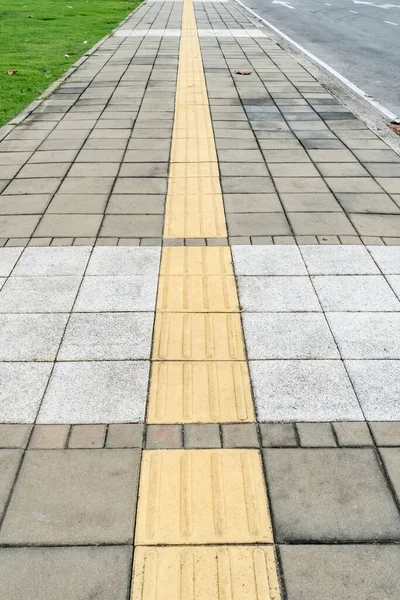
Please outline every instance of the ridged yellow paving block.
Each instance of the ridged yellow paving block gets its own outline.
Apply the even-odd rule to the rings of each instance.
[[[188,195],[168,195],[167,200],[167,207],[166,205],[167,212],[182,214],[186,213],[197,214],[204,212],[213,212],[217,214],[221,214],[224,218],[224,208],[222,194],[192,194]]]
[[[206,247],[163,247],[161,257],[161,262],[160,275],[233,275],[233,269],[230,248],[226,246],[210,246]]]
[[[175,111],[174,125],[174,129],[191,129],[196,128],[207,129],[211,129],[211,123],[210,114],[208,106],[201,106],[197,107],[188,107],[183,109],[181,108]]]
[[[195,128],[191,128],[177,129],[173,131],[173,138],[180,139],[192,139],[207,138],[214,139],[213,131],[211,125],[210,127],[204,128],[199,127]]]
[[[254,421],[253,407],[247,363],[238,361],[213,362],[180,362],[167,361],[152,363],[152,372],[150,382],[150,390],[147,419],[147,423],[187,423],[250,422]]]
[[[192,213],[180,214],[176,214],[166,209],[164,224],[164,232],[163,236],[166,238],[209,238],[214,237],[219,238],[227,236],[225,220],[223,212],[217,213],[211,212],[207,212],[199,214]]]
[[[156,313],[153,346],[153,360],[245,360],[245,355],[240,316],[236,313]]]
[[[212,194],[221,193],[220,181],[218,177],[170,177],[168,181],[168,195],[197,194]]]
[[[239,308],[235,280],[233,276],[161,276],[159,279],[159,284],[156,310],[162,312],[238,312]]]
[[[160,450],[143,452],[140,481],[135,541],[137,545],[237,543],[272,543],[273,539],[260,456],[258,450]]]
[[[218,178],[219,176],[218,162],[177,162],[170,165],[170,178]],[[198,140],[201,142],[206,142],[209,140]]]
[[[216,152],[214,142],[211,138],[198,138],[194,140],[173,140],[171,152],[171,163],[196,163],[198,162],[208,164],[208,163],[213,164],[213,176],[217,176],[219,175]]]
[[[280,600],[280,595],[274,551],[272,546],[254,546],[166,547],[159,548],[139,547],[135,549],[131,600],[276,600]]]

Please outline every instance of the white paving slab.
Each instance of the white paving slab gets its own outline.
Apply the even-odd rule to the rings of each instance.
[[[91,256],[86,275],[106,276],[139,275],[157,275],[159,270],[161,248],[157,247],[95,247]]]
[[[14,362],[12,363],[0,362],[0,422],[5,423],[31,423],[35,420],[38,409],[45,390],[52,367],[52,363]]]
[[[51,277],[45,276],[37,277],[10,277],[0,291],[0,313],[34,313],[67,312],[71,311],[82,277],[67,276]]]
[[[340,358],[336,345],[323,315],[316,313],[242,313],[245,338],[249,359],[329,359]]]
[[[389,275],[385,277],[387,278],[386,279],[390,285],[397,297],[400,298],[400,275]]]
[[[0,317],[0,361],[51,361],[55,360],[68,317],[68,314],[2,314]]]
[[[157,276],[113,276],[101,277],[103,276],[91,277],[86,276],[84,279],[77,299],[74,307],[74,311],[79,312],[149,311],[154,311],[155,307],[156,296],[158,280]]]
[[[111,360],[150,359],[154,313],[81,313],[72,315],[65,333],[58,357],[59,361],[80,360]]]
[[[375,261],[384,274],[400,274],[400,246],[368,246],[368,249],[372,256]]]
[[[0,277],[8,277],[14,266],[20,256],[22,252],[23,248],[15,247],[11,247],[9,248],[0,248]]]
[[[322,306],[325,311],[396,311],[400,310],[400,303],[383,276],[381,275],[363,276],[357,275],[355,276],[314,276],[312,280]]]
[[[136,422],[144,420],[148,384],[149,368],[149,361],[111,361],[96,362],[61,362],[56,364],[38,416],[38,423],[93,423]]]
[[[366,419],[373,421],[400,421],[400,361],[396,360],[347,360],[345,363]]]
[[[327,313],[327,318],[343,359],[400,359],[400,314],[379,312],[344,313]]]
[[[312,245],[308,246],[304,245],[299,247],[301,253],[303,257],[309,273],[312,275],[358,275],[379,274],[380,272],[369,254],[367,249],[363,246],[341,245],[322,245],[324,246]]]
[[[250,371],[256,407],[257,416],[260,421],[327,421],[344,420],[353,421],[363,420],[363,416],[345,369],[341,361],[322,360],[271,360],[266,361],[250,361]]]
[[[308,277],[300,277],[294,276],[290,277],[278,276],[271,277],[249,276],[238,276],[237,281],[241,310],[249,312],[281,312],[304,311],[321,311],[321,307],[319,303],[318,298]]]
[[[34,247],[25,249],[12,274],[14,276],[82,276],[85,270],[91,251],[91,247]]]
[[[239,246],[232,246],[232,252],[235,271],[236,275],[279,275],[283,276],[298,275],[307,275],[307,271],[297,246],[286,246],[282,245],[272,246],[261,246],[241,245]]]

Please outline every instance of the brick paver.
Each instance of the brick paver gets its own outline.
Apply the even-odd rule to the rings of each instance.
[[[400,302],[400,193],[398,172],[400,158],[261,29],[232,1],[147,0],[63,84],[0,143],[0,466],[0,575],[7,599],[88,598],[126,599],[229,598],[308,600],[396,598],[399,582],[400,486],[399,336]]]

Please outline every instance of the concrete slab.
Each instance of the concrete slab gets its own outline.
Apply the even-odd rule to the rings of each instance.
[[[296,359],[300,358],[315,359],[339,358],[338,350],[323,315],[319,314],[305,313],[244,313],[242,317],[245,337],[249,359]]]
[[[368,246],[368,250],[380,269],[385,274],[400,274],[400,247],[396,246]]]
[[[27,362],[19,363],[6,363],[0,363],[0,379],[2,383],[0,387],[0,422],[5,423],[33,423],[49,378],[52,367],[52,363],[31,363]]]
[[[249,365],[258,419],[262,421],[308,421],[363,420],[363,415],[343,365],[339,361],[323,360],[267,360],[265,361],[250,361]]]
[[[149,365],[148,361],[106,361],[98,362],[85,362],[57,363],[55,367],[38,416],[38,423],[108,423],[141,422],[144,417],[148,383]]]
[[[16,248],[0,248],[0,277],[8,277],[15,265],[22,252],[23,248],[14,247]]]
[[[54,277],[42,276],[36,277],[10,277],[0,291],[0,313],[43,313],[68,312],[71,310],[81,282],[81,277],[67,276],[56,276]]]
[[[4,449],[0,451],[0,470],[1,474],[0,483],[0,518],[2,518],[7,502],[9,496],[17,473],[22,456],[22,450],[14,449]]]
[[[364,412],[366,419],[373,421],[400,421],[400,405],[399,401],[400,391],[400,360],[347,360],[346,366],[358,398]]]
[[[154,311],[155,307],[157,286],[158,281],[156,276],[146,276],[107,276],[85,277],[83,281],[74,307],[74,311],[81,312],[113,312],[118,311],[122,312],[131,311]],[[1,291],[0,293],[0,311],[1,309]]]
[[[56,356],[67,321],[69,315],[63,314],[2,314],[0,317],[0,361],[51,361],[55,360]]]
[[[50,452],[45,450],[27,451],[0,534],[0,542],[15,545],[62,545],[107,544],[132,544],[136,502],[135,490],[138,483],[140,456],[140,450],[54,450]]]
[[[379,274],[379,270],[374,263],[365,247],[361,246],[334,246],[330,245],[322,246],[299,246],[300,251],[310,275],[362,275]]]
[[[294,276],[290,277],[278,276],[271,277],[243,276],[238,276],[237,280],[240,303],[242,310],[248,312],[281,312],[304,311],[322,311],[316,294],[311,283],[307,277],[298,277]]]
[[[132,551],[131,547],[115,546],[114,547],[28,548],[0,548],[0,575],[3,593],[8,600],[18,600],[29,597],[30,600],[53,600],[57,598],[69,600],[96,598],[96,600],[126,600],[129,591]]]
[[[61,247],[52,247],[48,248],[32,247],[25,249],[13,272],[12,276],[26,276],[30,277],[37,276],[82,276],[85,270],[91,252],[91,248],[82,246],[65,248]]]
[[[355,600],[378,600],[395,598],[400,586],[400,578],[398,566],[400,559],[400,548],[395,545],[350,545],[282,545],[279,549],[283,571],[284,582],[288,600],[346,600],[350,599]]]
[[[58,357],[59,361],[102,360],[150,359],[150,355],[154,317],[153,313],[124,313],[100,313],[76,314],[72,315],[65,333]],[[1,347],[1,332],[0,334],[0,349]]]
[[[397,540],[400,534],[400,521],[397,509],[373,449],[347,448],[327,449],[267,449],[263,451],[266,468],[269,493],[274,518],[275,538],[276,542],[327,542]]]
[[[355,276],[316,276],[312,277],[312,281],[323,309],[327,311],[396,311],[400,310],[400,303],[383,276],[365,276],[357,275]]]
[[[149,275],[157,275],[159,267],[161,248],[155,247],[120,247],[114,248],[100,247],[96,247],[93,251],[87,270],[87,275],[110,276]]]
[[[343,359],[400,359],[400,339],[398,333],[400,326],[400,313],[375,313],[371,312],[359,313],[327,313],[326,316]]]
[[[307,272],[299,250],[296,246],[283,246],[259,246],[255,247],[249,246],[232,246],[232,253],[235,271],[236,275],[306,275]]]

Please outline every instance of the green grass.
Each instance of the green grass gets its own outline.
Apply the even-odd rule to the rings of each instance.
[[[110,31],[139,4],[140,0],[28,0],[24,3],[17,0],[0,0],[0,125],[6,123],[58,78],[80,57],[105,35]],[[16,70],[14,75],[6,75],[7,71]]]

